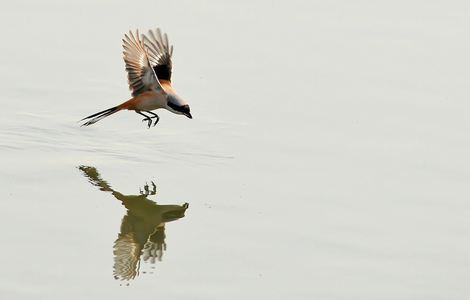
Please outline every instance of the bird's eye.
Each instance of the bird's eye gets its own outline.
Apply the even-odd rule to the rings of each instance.
[[[178,111],[178,106],[169,100],[166,102],[168,102],[168,106],[173,109],[177,111]]]

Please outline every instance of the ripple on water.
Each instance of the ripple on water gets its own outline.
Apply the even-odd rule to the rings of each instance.
[[[188,164],[203,165],[218,164],[232,160],[235,156],[231,153],[226,153],[225,141],[221,138],[230,139],[227,134],[227,124],[210,124],[211,130],[203,129],[197,132],[193,129],[185,129],[184,135],[177,129],[159,128],[159,134],[149,135],[148,130],[126,130],[125,139],[123,135],[124,130],[117,128],[95,128],[91,127],[83,128],[74,123],[60,118],[46,118],[41,115],[21,114],[15,123],[0,130],[0,150],[5,151],[26,151],[31,152],[38,151],[80,153],[92,154],[97,157],[111,157],[119,160],[142,163],[158,163],[170,161]],[[221,127],[217,134],[218,140],[213,139],[214,131],[218,131],[217,127]]]

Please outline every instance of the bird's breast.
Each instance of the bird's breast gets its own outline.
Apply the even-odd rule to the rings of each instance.
[[[135,110],[148,111],[166,107],[166,95],[152,91],[148,92],[147,92],[140,95],[135,98]]]

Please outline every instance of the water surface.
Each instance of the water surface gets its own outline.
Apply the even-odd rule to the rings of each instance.
[[[381,1],[291,2],[222,3],[210,2],[102,2],[22,1],[5,4],[0,13],[0,24],[4,29],[0,57],[2,89],[0,119],[0,216],[3,240],[0,261],[0,295],[5,299],[127,299],[131,297],[189,299],[468,299],[470,292],[466,279],[470,276],[469,235],[470,124],[468,120],[469,42],[467,34],[470,6],[465,2]],[[165,29],[174,45],[174,86],[190,104],[194,120],[161,111],[158,125],[148,130],[138,114],[124,111],[89,127],[79,127],[78,119],[115,105],[129,98],[121,51],[121,37],[128,29],[158,27]]]

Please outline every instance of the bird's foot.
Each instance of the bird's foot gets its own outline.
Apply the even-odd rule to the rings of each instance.
[[[152,123],[152,119],[150,118],[146,118],[142,120],[142,122],[147,121],[148,123],[147,124],[149,129],[151,127]]]
[[[159,117],[158,115],[154,114],[155,115],[150,118],[155,118],[155,120],[153,124],[153,127],[158,123],[160,118]]]
[[[155,195],[156,193],[156,186],[154,182],[152,181],[151,180],[152,190],[150,191],[150,195]]]
[[[143,188],[144,190],[143,192],[141,188],[140,190],[140,194],[143,195],[147,196],[150,195],[155,195],[156,193],[156,186],[154,182],[152,180],[151,183],[151,189],[150,189],[148,184],[146,183]]]
[[[154,124],[153,122],[153,127],[158,123],[159,119],[159,118],[158,116],[155,120]]]

